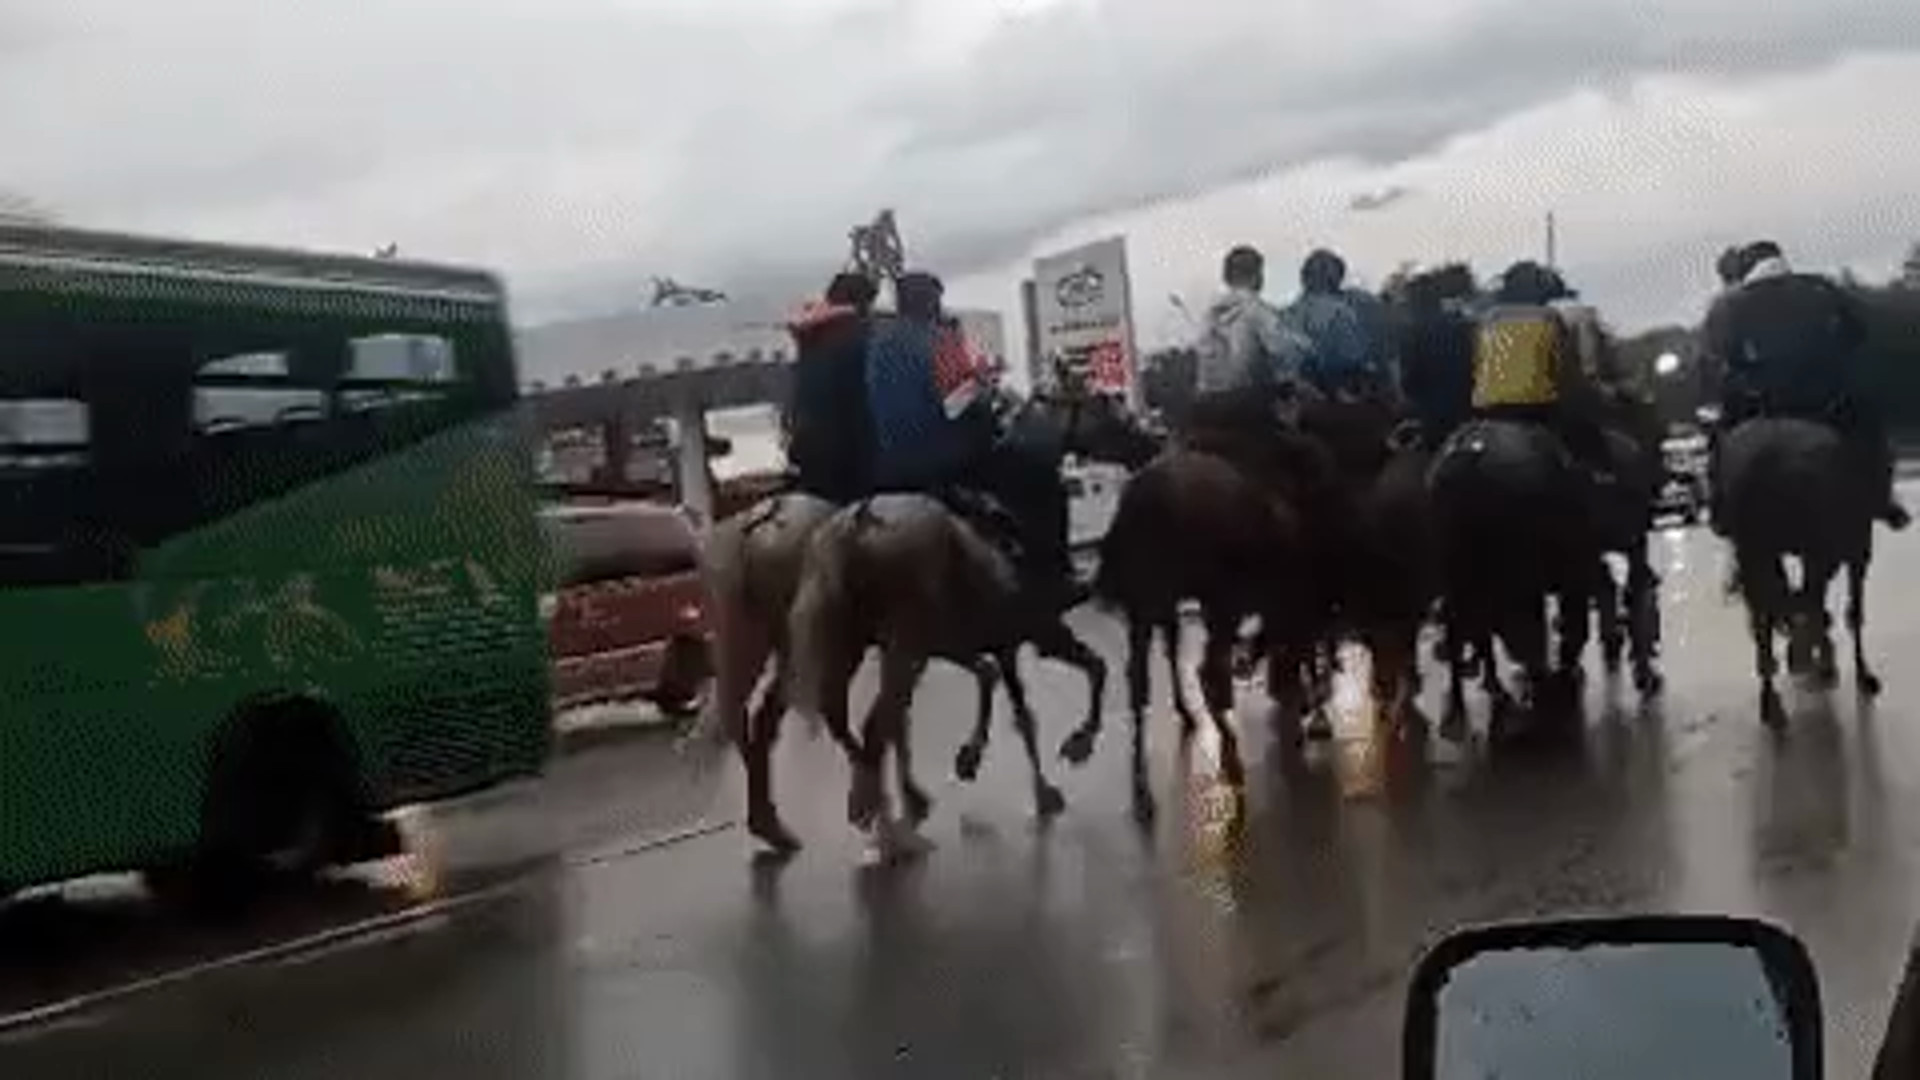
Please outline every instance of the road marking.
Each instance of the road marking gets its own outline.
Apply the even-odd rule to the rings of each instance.
[[[526,886],[541,870],[533,867],[500,882],[300,936],[197,962],[0,1016],[0,1044],[45,1034],[51,1028],[89,1026],[88,1016],[116,1004],[226,972],[278,964],[308,963],[444,928],[460,911],[500,899]],[[584,857],[564,858],[561,865],[572,868],[602,865],[738,828],[743,822],[733,819],[698,824],[647,836],[632,843]]]

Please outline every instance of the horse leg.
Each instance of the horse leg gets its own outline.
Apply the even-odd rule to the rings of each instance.
[[[1037,723],[1029,704],[1023,679],[1018,669],[1016,649],[1002,651],[999,664],[1013,710],[1015,727],[1023,742],[1029,759],[1037,815],[1043,820],[1053,818],[1065,809],[1065,801],[1061,792],[1046,777],[1039,750]]]
[[[894,760],[897,783],[908,822],[916,827],[923,823],[931,813],[933,801],[916,781],[913,768],[910,709],[901,712],[894,742]]]
[[[1234,702],[1234,688],[1231,669],[1231,656],[1240,619],[1237,614],[1223,612],[1210,605],[1206,612],[1207,636],[1201,668],[1202,687],[1211,721],[1219,739],[1224,782],[1237,789],[1245,787],[1244,767],[1233,730],[1231,714]]]
[[[891,643],[881,649],[880,685],[863,726],[853,784],[849,794],[848,815],[850,823],[862,828],[870,827],[888,813],[888,803],[882,778],[882,769],[887,748],[904,740],[906,716],[911,706],[912,695],[926,664],[925,656]]]
[[[1659,693],[1664,681],[1657,667],[1661,630],[1659,580],[1653,571],[1644,532],[1628,549],[1626,597],[1629,635],[1635,688],[1644,697]]]
[[[1329,712],[1334,675],[1340,670],[1339,638],[1336,632],[1316,642],[1307,654],[1307,663],[1303,672],[1306,682],[1307,700],[1310,704],[1310,713],[1304,733],[1309,740],[1323,741],[1332,737],[1333,732]]]
[[[1837,568],[1834,562],[1824,558],[1804,560],[1801,604],[1806,632],[1811,643],[1812,673],[1816,685],[1822,689],[1831,689],[1839,683],[1839,673],[1832,636],[1830,614],[1827,606],[1827,597]]]
[[[773,677],[749,719],[741,750],[746,768],[748,791],[747,831],[777,854],[790,854],[800,849],[801,844],[781,820],[774,800],[771,763],[771,753],[778,740],[779,731],[787,711],[784,668],[777,667]]]
[[[955,773],[962,781],[971,782],[976,781],[985,751],[989,744],[994,690],[999,677],[998,665],[990,657],[978,657],[967,665],[976,678],[977,703],[975,724],[967,742],[960,748],[955,757]]]
[[[1148,664],[1155,622],[1141,615],[1133,615],[1128,618],[1128,646],[1127,677],[1132,730],[1131,775],[1133,813],[1135,820],[1143,826],[1151,824],[1156,814],[1155,801],[1148,778],[1145,735],[1150,686]],[[1174,664],[1176,702],[1179,694],[1177,648],[1169,647],[1176,658]]]
[[[1610,676],[1617,675],[1622,665],[1623,656],[1626,650],[1628,633],[1623,617],[1624,601],[1619,583],[1603,555],[1601,573],[1596,583],[1595,606],[1597,610],[1602,661],[1605,672]],[[1628,559],[1631,567],[1632,556],[1629,552]]]
[[[1172,700],[1181,725],[1181,736],[1183,740],[1192,738],[1198,731],[1198,718],[1186,690],[1181,654],[1183,637],[1180,619],[1174,618],[1165,620],[1160,624],[1161,636],[1168,667]]]
[[[1401,730],[1413,717],[1412,707],[1417,677],[1418,625],[1417,621],[1391,622],[1370,632],[1369,648],[1373,663],[1372,682],[1376,700],[1396,731]]]
[[[1864,604],[1865,582],[1869,564],[1865,556],[1847,561],[1848,603],[1846,613],[1853,654],[1853,662],[1858,693],[1871,699],[1882,691],[1882,680],[1872,671],[1866,658],[1863,633],[1865,618]]]
[[[1750,629],[1755,649],[1756,674],[1760,681],[1760,709],[1763,722],[1772,728],[1785,723],[1785,710],[1775,683],[1779,667],[1774,640],[1780,614],[1785,610],[1790,598],[1778,556],[1752,557],[1742,554],[1735,559],[1738,583],[1748,608]]]
[[[1042,657],[1069,665],[1082,671],[1088,683],[1089,702],[1084,722],[1064,740],[1058,752],[1063,759],[1078,767],[1089,760],[1102,730],[1104,698],[1108,671],[1106,661],[1080,638],[1063,622],[1056,622],[1039,633],[1033,640],[1036,650]]]
[[[1464,737],[1467,729],[1467,710],[1465,696],[1465,686],[1469,676],[1467,661],[1467,634],[1460,621],[1460,605],[1448,603],[1444,609],[1441,639],[1442,657],[1449,675],[1447,699],[1441,724],[1441,735],[1454,742]]]
[[[1603,576],[1611,581],[1611,572],[1603,556],[1585,562],[1585,573],[1572,573],[1557,594],[1559,636],[1555,674],[1560,685],[1565,691],[1577,692],[1585,677],[1584,658],[1585,650],[1591,639],[1593,614],[1597,595],[1602,592],[1600,580]]]

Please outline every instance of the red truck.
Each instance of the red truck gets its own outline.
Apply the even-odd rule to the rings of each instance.
[[[553,662],[553,706],[557,710],[607,702],[647,699],[672,716],[689,716],[700,709],[711,677],[709,612],[700,566],[700,539],[693,522],[682,508],[653,502],[607,501],[550,506],[541,512],[554,562],[556,591],[543,601]]]

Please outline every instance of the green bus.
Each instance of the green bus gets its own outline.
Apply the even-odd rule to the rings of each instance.
[[[511,331],[502,286],[488,273],[426,265],[25,226],[0,228],[0,893],[108,870],[144,869],[153,884],[234,882],[266,870],[303,871],[392,853],[396,835],[379,814],[398,805],[453,796],[541,770],[549,749],[548,670],[537,601],[544,570],[529,440],[519,416]]]

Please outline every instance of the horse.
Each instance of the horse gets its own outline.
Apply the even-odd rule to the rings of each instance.
[[[800,843],[780,822],[771,793],[771,755],[788,702],[786,630],[812,534],[841,507],[801,493],[785,493],[715,527],[707,546],[708,585],[716,611],[717,684],[703,732],[709,741],[724,731],[741,750],[749,778],[749,832],[777,852],[792,853]],[[1110,396],[1075,393],[1071,387],[1065,392],[1042,393],[1022,400],[998,393],[989,399],[1008,435],[1036,453],[1059,455],[1072,452],[1128,466],[1140,465],[1158,446]],[[974,732],[956,756],[955,771],[965,780],[974,780],[988,742],[993,688],[1004,679],[1018,711],[1025,707],[1017,670],[987,655],[944,656],[975,675],[979,704]],[[1031,620],[1021,641],[1033,643],[1042,656],[1082,670],[1089,686],[1089,714],[1097,717],[1107,678],[1106,663],[1056,615],[1051,620]],[[931,803],[908,776],[904,797],[911,815],[923,819]],[[776,659],[774,676],[749,717],[746,704],[771,659]],[[828,726],[851,762],[863,752],[844,726]],[[1048,813],[1057,813],[1058,794],[1039,796]]]
[[[900,493],[875,496],[838,511],[810,537],[799,586],[788,619],[788,688],[792,707],[835,730],[846,728],[850,682],[870,646],[880,650],[879,687],[849,761],[855,775],[848,799],[849,822],[867,828],[886,816],[888,808],[881,773],[887,748],[894,748],[898,784],[909,820],[918,825],[932,804],[913,777],[907,722],[913,693],[929,661],[943,658],[977,670],[982,654],[994,659],[993,671],[1007,686],[1032,770],[1037,814],[1048,819],[1064,808],[1064,798],[1046,778],[1037,745],[1037,726],[1028,706],[1015,655],[1020,644],[1051,626],[1063,628],[1058,611],[1037,610],[1025,601],[1012,558],[969,521],[932,494]],[[991,683],[982,679],[982,695],[990,695]]]
[[[1465,710],[1460,688],[1464,647],[1471,643],[1494,709],[1491,732],[1497,738],[1505,734],[1515,718],[1514,701],[1500,676],[1492,642],[1498,637],[1521,667],[1534,691],[1578,688],[1579,665],[1589,632],[1587,618],[1600,558],[1591,520],[1589,483],[1554,432],[1544,425],[1517,420],[1484,418],[1471,421],[1451,436],[1432,468],[1430,482],[1442,557],[1447,649],[1455,677],[1448,704],[1447,724],[1457,726]],[[1557,668],[1550,666],[1544,603],[1555,596],[1562,610],[1583,616],[1563,620]]]
[[[1838,681],[1826,609],[1826,592],[1839,567],[1846,568],[1848,588],[1847,622],[1852,642],[1857,691],[1869,699],[1880,692],[1883,684],[1866,659],[1863,634],[1865,584],[1871,560],[1875,500],[1872,481],[1858,470],[1837,428],[1809,419],[1761,416],[1738,424],[1720,440],[1720,477],[1724,487],[1723,514],[1735,557],[1734,583],[1746,603],[1754,646],[1763,722],[1783,724],[1786,714],[1774,682],[1778,670],[1773,637],[1784,629],[1790,636],[1789,667],[1829,688]],[[1799,589],[1789,586],[1783,559],[1795,555],[1802,565]]]
[[[1097,601],[1123,614],[1128,634],[1127,676],[1132,724],[1132,806],[1136,822],[1149,826],[1157,812],[1145,761],[1145,715],[1149,694],[1148,663],[1156,630],[1163,638],[1183,739],[1197,732],[1197,720],[1183,690],[1179,658],[1180,602],[1191,598],[1200,604],[1207,635],[1199,677],[1212,723],[1219,737],[1223,779],[1237,790],[1245,784],[1236,735],[1225,715],[1233,705],[1232,655],[1241,625],[1249,615],[1260,615],[1270,648],[1270,682],[1293,681],[1313,650],[1321,624],[1312,597],[1306,524],[1284,493],[1217,453],[1182,446],[1168,449],[1128,481],[1102,545],[1094,590]],[[1082,743],[1062,748],[1069,758],[1084,760],[1098,731],[1097,722]]]
[[[803,559],[812,534],[840,508],[836,504],[804,492],[790,491],[768,497],[754,507],[716,523],[704,544],[702,563],[711,619],[715,678],[714,689],[700,723],[683,739],[683,747],[708,748],[726,741],[737,748],[747,773],[748,832],[778,853],[792,853],[801,845],[780,819],[772,793],[771,752],[786,712],[787,613],[797,591]],[[859,750],[845,724],[829,730],[849,757]],[[749,702],[771,659],[777,662],[758,706],[749,713]]]
[[[1623,651],[1630,654],[1635,689],[1644,697],[1658,692],[1664,681],[1657,667],[1660,633],[1658,578],[1653,571],[1648,549],[1658,488],[1664,468],[1656,449],[1644,448],[1639,440],[1615,427],[1604,431],[1616,481],[1599,489],[1596,510],[1596,522],[1603,559],[1596,582],[1595,603],[1599,619],[1601,652],[1604,665],[1609,674],[1620,670]],[[1626,581],[1621,584],[1603,558],[1608,554],[1619,554],[1625,563]]]
[[[1419,687],[1418,640],[1440,593],[1439,543],[1428,481],[1434,455],[1414,425],[1402,425],[1393,436],[1390,456],[1357,494],[1357,542],[1343,596],[1346,619],[1372,655],[1372,688],[1386,715],[1402,725],[1413,715],[1413,699]]]

